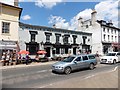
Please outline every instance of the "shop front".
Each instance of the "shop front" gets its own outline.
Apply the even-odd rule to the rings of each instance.
[[[17,43],[17,41],[11,41],[4,40],[0,41],[0,60],[3,53],[15,52],[18,52],[19,51],[19,47]]]

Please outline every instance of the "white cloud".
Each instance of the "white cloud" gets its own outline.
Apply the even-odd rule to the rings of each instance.
[[[56,4],[62,2],[62,0],[36,0],[35,3],[36,6],[43,7],[50,9],[54,6],[58,5]]]
[[[106,1],[102,1],[99,3],[95,5],[95,9],[97,12],[97,20],[103,20],[108,21],[112,20],[113,24],[118,27],[118,0],[108,0]],[[73,30],[77,28],[78,22],[78,18],[81,17],[85,20],[90,19],[91,17],[91,15],[92,9],[88,8],[90,9],[86,9],[80,12],[75,16],[68,22],[66,22],[66,20],[59,16],[50,16],[49,19],[49,24],[55,24],[56,22],[56,27],[62,27],[66,26],[66,29],[71,29]]]
[[[98,15],[97,19],[102,19],[107,21],[112,20],[115,25],[118,26],[117,24],[118,22],[118,3],[119,1],[114,0],[110,0],[108,1],[104,1],[96,5],[95,8],[97,12],[97,17]]]
[[[49,18],[49,22],[47,23],[51,24],[55,24],[57,28],[62,28],[66,29],[70,26],[68,22],[66,22],[66,20],[59,16],[55,16],[51,15]]]
[[[24,15],[23,17],[22,15],[22,20],[28,20],[32,18],[28,15]]]

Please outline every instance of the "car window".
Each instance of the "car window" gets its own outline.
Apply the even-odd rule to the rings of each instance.
[[[117,54],[115,53],[109,53],[105,56],[115,56]]]
[[[118,53],[116,54],[120,56],[120,53]]]
[[[82,56],[83,60],[88,60],[88,57],[86,56]]]
[[[70,56],[68,57],[61,61],[64,62],[70,62],[76,57],[72,57]]]
[[[81,57],[79,57],[74,60],[78,62],[79,61],[81,61]]]
[[[95,56],[94,55],[90,55],[89,57],[88,55],[89,59],[95,59]]]

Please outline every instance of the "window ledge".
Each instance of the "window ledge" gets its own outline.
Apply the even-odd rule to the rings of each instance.
[[[8,33],[3,33],[0,35],[10,36],[12,36]]]

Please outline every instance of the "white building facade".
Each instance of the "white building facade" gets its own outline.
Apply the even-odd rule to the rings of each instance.
[[[92,39],[92,34],[90,33],[88,33],[80,31],[64,30],[66,29],[55,28],[40,26],[31,25],[22,23],[20,23],[19,26],[19,45],[21,50],[26,50],[30,52],[30,55],[36,55],[37,51],[40,50],[46,50],[47,54],[46,53],[47,57],[52,57],[56,55],[60,55],[65,56],[63,55],[68,55],[68,53],[75,54],[77,54],[78,51],[83,52],[91,52],[92,46],[91,47]]]
[[[118,31],[119,33],[120,29],[112,25],[114,24],[111,22],[107,22],[103,20],[96,20],[97,11],[96,13],[95,9],[91,14],[91,19],[84,21],[83,20],[81,17],[77,20],[79,21],[78,30],[92,33],[92,52],[95,53],[98,51],[98,53],[102,55],[107,53],[110,52],[115,51],[119,51],[119,39],[120,39]]]

